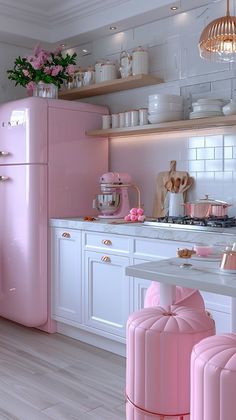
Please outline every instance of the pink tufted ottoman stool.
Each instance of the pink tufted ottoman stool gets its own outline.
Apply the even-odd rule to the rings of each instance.
[[[225,334],[207,338],[202,341],[193,348],[191,359],[191,420],[232,420],[236,419],[236,334]]]
[[[174,302],[175,305],[195,307],[200,309],[200,308],[204,309],[205,307],[204,301],[199,290],[178,286],[176,286],[176,299]],[[160,283],[152,281],[147,290],[145,297],[144,306],[145,308],[154,306],[158,306],[160,303]]]
[[[190,408],[190,357],[193,346],[205,337],[215,334],[215,328],[214,321],[208,316],[204,310],[172,305],[169,312],[159,306],[140,310],[129,317],[127,324],[127,357],[126,380],[126,396],[135,407],[153,415],[157,415],[163,420],[171,416],[182,419],[189,414]]]

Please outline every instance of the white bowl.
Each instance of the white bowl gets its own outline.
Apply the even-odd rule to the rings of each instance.
[[[155,94],[153,95],[149,95],[148,98],[149,103],[156,102],[160,102],[167,103],[165,102],[178,103],[183,103],[184,99],[183,97],[178,95],[160,94]]]
[[[206,112],[192,112],[189,114],[189,118],[191,119],[200,118],[204,118],[217,116],[221,116],[224,114],[220,111],[221,112],[213,111],[215,112],[210,112],[204,111]]]
[[[169,102],[164,103],[158,102],[152,102],[154,103],[149,104],[148,108],[149,112],[153,112],[158,111],[156,112],[167,111],[183,111],[183,104],[181,103],[175,103]]]
[[[182,120],[183,118],[183,113],[181,112],[161,112],[159,113],[148,115],[148,121],[152,124],[163,122],[173,121]]]

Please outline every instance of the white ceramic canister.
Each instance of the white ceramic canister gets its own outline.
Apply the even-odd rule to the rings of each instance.
[[[106,62],[101,65],[101,82],[112,80],[116,79],[117,77],[116,67],[115,63],[112,62],[108,60]]]
[[[144,48],[140,46],[133,51],[132,60],[132,74],[135,75],[144,74],[148,74],[148,51]]]
[[[87,86],[95,83],[95,72],[93,68],[88,68],[87,71],[84,72],[83,83],[84,86]]]
[[[102,118],[102,129],[107,129],[111,128],[111,115],[103,115]]]
[[[101,61],[96,62],[95,67],[95,83],[100,83],[101,81],[101,70],[102,64],[105,62],[101,60]]]
[[[169,201],[168,208],[168,215],[172,217],[180,217],[184,216],[184,208],[183,204],[184,202],[183,197],[183,193],[176,193],[168,192],[168,197]]]
[[[139,111],[137,110],[131,110],[130,113],[130,126],[137,126],[139,122]]]
[[[112,114],[111,119],[112,117],[112,128],[118,128],[119,126],[119,114]]]
[[[125,127],[125,114],[124,112],[120,112],[119,115],[119,126],[120,128]]]
[[[146,108],[143,108],[139,109],[139,124],[140,126],[147,125],[148,123],[148,109]]]
[[[126,111],[125,114],[125,127],[130,127],[131,123],[131,113],[130,111]]]

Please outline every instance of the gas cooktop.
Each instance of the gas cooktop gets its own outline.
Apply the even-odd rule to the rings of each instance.
[[[230,217],[226,216],[222,218],[215,217],[203,218],[192,218],[188,216],[180,217],[169,217],[161,217],[151,221],[145,221],[145,225],[160,227],[186,228],[200,230],[211,230],[215,231],[216,229],[225,228],[229,228],[236,227],[236,217]]]

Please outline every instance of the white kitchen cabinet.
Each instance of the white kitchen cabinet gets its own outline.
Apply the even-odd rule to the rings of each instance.
[[[131,310],[130,304],[131,290],[131,285],[129,279],[125,274],[125,269],[129,264],[129,258],[124,256],[116,255],[109,253],[89,251],[85,251],[84,289],[84,313],[85,325],[93,328],[95,332],[101,332],[113,334],[115,336],[125,337],[126,322]]]
[[[154,239],[136,238],[134,241],[134,251],[133,255],[136,257],[133,260],[133,264],[139,264],[155,260],[159,260],[176,256],[176,251],[178,247],[180,248],[189,247],[189,243],[169,241],[163,241]],[[142,309],[144,306],[145,295],[147,290],[151,283],[152,282],[145,279],[133,278],[133,288],[134,292],[133,299],[133,307],[135,311]]]
[[[82,319],[82,285],[81,278],[82,274],[81,267],[81,231],[79,230],[54,228],[52,232],[52,314],[53,319],[63,322],[67,322],[72,321],[80,324]]]

